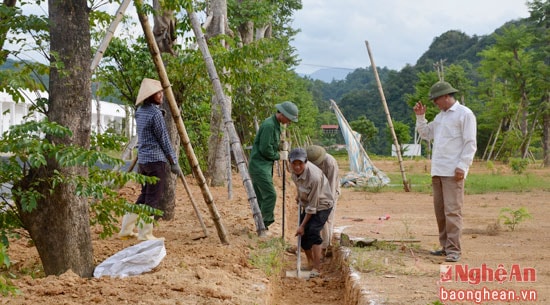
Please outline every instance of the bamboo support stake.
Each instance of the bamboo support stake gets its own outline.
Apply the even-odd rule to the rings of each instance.
[[[135,166],[137,163],[138,158],[137,155],[136,155],[130,164],[128,170],[127,168],[127,172],[129,172],[129,173],[133,171],[135,167]]]
[[[113,21],[108,29],[106,34],[99,47],[93,59],[91,64],[90,69],[92,73],[98,65],[113,36],[115,31],[131,1],[132,0],[124,0],[121,4],[115,15],[115,17]]]
[[[228,198],[230,201],[233,197],[232,175],[232,171],[231,154],[231,149],[228,138],[224,142],[226,146],[226,150],[228,155],[227,169],[227,173],[228,193]]]
[[[380,94],[388,123],[394,142],[396,149],[396,153],[398,157],[401,172],[403,181],[404,189],[406,192],[410,192],[410,184],[407,180],[404,168],[402,159],[400,146],[394,129],[393,124],[389,110],[387,104],[380,80],[370,47],[368,41],[365,40],[366,48],[367,46],[368,53],[376,80],[378,85],[378,89]]]
[[[187,193],[192,203],[193,208],[198,218],[200,224],[203,230],[204,236],[202,237],[206,237],[208,236],[208,232],[200,212],[196,204],[190,189],[184,176],[182,172],[180,170],[180,174],[178,176],[182,182]]]
[[[204,235],[203,238],[207,237],[208,236],[208,232],[204,222],[201,214],[197,206],[193,196],[184,176],[183,173],[179,172],[181,173],[177,175],[179,177],[182,182],[191,202],[194,210],[197,216],[199,223],[201,226],[203,230]],[[128,172],[132,172],[138,160],[138,159],[137,155],[132,161],[127,171]]]
[[[222,106],[222,111],[225,125],[234,157],[243,181],[248,196],[248,200],[251,208],[258,236],[263,234],[266,230],[261,213],[248,171],[246,161],[241,143],[236,131],[231,115],[230,107],[227,104],[227,99],[225,95],[212,58],[210,54],[206,40],[202,31],[200,23],[195,13],[192,8],[187,8],[187,13],[190,19],[193,30],[200,50],[203,56],[212,84],[216,97]]]
[[[165,69],[162,60],[161,55],[155,40],[154,35],[149,25],[148,18],[143,11],[142,4],[142,0],[135,0],[134,2],[137,10],[139,19],[141,24],[154,62],[167,100],[183,146],[190,165],[196,180],[201,190],[204,199],[210,211],[213,220],[215,224],[220,241],[224,244],[228,244],[226,230],[221,222],[221,218],[208,187],[204,176],[201,170],[182,119]]]

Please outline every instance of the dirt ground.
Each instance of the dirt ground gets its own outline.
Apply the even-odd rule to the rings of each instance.
[[[362,248],[337,247],[332,257],[325,259],[321,278],[309,281],[285,276],[287,270],[296,270],[296,255],[283,253],[283,263],[280,274],[268,275],[251,264],[249,257],[271,239],[259,239],[256,235],[250,207],[239,173],[233,175],[233,197],[229,200],[227,187],[210,188],[230,243],[222,246],[209,211],[193,178],[187,179],[208,230],[208,237],[202,239],[203,232],[183,186],[178,188],[176,218],[171,221],[160,221],[154,232],[156,236],[164,237],[167,254],[159,266],[149,273],[120,279],[107,277],[87,279],[80,278],[70,271],[60,276],[40,277],[41,269],[37,253],[27,240],[12,241],[9,251],[13,264],[10,270],[14,277],[13,282],[21,291],[20,296],[2,296],[0,304],[102,304],[308,304],[340,305],[348,304],[431,304],[438,300],[440,291],[457,296],[472,290],[515,291],[529,290],[531,296],[536,293],[537,301],[502,300],[495,302],[481,301],[477,304],[550,304],[550,255],[550,226],[545,218],[550,215],[549,196],[547,192],[499,193],[466,196],[464,211],[463,255],[461,261],[453,265],[454,270],[468,270],[470,282],[475,279],[475,271],[483,268],[485,275],[498,274],[502,280],[503,269],[508,275],[502,283],[486,277],[478,283],[461,282],[456,276],[447,282],[440,278],[440,271],[446,264],[443,257],[430,256],[429,251],[437,248],[437,233],[430,194],[399,191],[365,192],[344,188],[338,203],[335,220],[338,232],[343,232],[353,238],[373,238],[379,240],[374,245]],[[94,254],[97,264],[126,247],[136,244],[136,240],[122,240],[113,237],[103,240],[94,238]],[[512,232],[505,225],[494,226],[502,207],[526,207],[533,218],[522,223]],[[296,208],[290,199],[294,197],[293,183],[288,179],[286,189],[285,241],[295,245]],[[276,211],[276,223],[270,228],[277,238],[281,236],[282,204],[280,199]],[[400,172],[397,161],[375,161],[376,166],[386,172]],[[139,187],[128,186],[120,192],[131,199],[137,196]],[[405,161],[415,163],[405,167],[410,171],[424,171],[428,164],[418,165],[418,161]],[[516,270],[535,270],[536,281],[528,275]],[[281,198],[281,177],[274,178]],[[452,300],[445,304],[472,304],[476,301],[457,302]],[[482,164],[475,164],[471,172],[484,170]],[[550,170],[537,170],[537,175],[550,175]],[[390,215],[388,220],[378,220],[380,215]]]

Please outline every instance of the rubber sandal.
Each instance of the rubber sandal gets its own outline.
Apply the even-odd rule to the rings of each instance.
[[[290,246],[286,248],[286,252],[296,255],[297,253],[297,247],[295,246]]]
[[[310,279],[319,277],[320,276],[320,272],[318,270],[314,269],[312,269],[309,276]]]
[[[446,254],[445,250],[441,249],[443,250],[440,250],[430,251],[430,254],[436,256],[445,256]]]
[[[445,261],[448,262],[458,262],[460,259],[460,255],[456,253],[452,253],[447,255]]]

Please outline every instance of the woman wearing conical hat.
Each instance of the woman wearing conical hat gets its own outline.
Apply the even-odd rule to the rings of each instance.
[[[138,139],[138,172],[143,175],[157,177],[158,181],[154,184],[145,183],[142,187],[141,193],[136,201],[136,204],[145,204],[156,209],[160,209],[160,201],[164,192],[167,175],[166,167],[170,166],[171,171],[176,174],[180,174],[181,170],[179,167],[177,157],[171,144],[165,123],[163,113],[159,107],[163,102],[163,89],[160,81],[148,78],[144,78],[141,84],[136,102],[137,109],[135,114]],[[121,231],[118,233],[120,238],[136,237],[140,240],[157,239],[152,235],[153,223],[140,222],[138,226],[138,234],[133,232],[138,216],[137,214],[129,213],[123,217]]]

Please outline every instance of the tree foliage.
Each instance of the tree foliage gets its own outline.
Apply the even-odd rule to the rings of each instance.
[[[549,56],[548,1],[535,0],[528,2],[531,16],[524,20],[511,21],[490,35],[470,37],[459,31],[451,30],[436,38],[414,66],[406,66],[400,71],[379,68],[384,92],[392,118],[403,136],[400,141],[407,141],[405,126],[414,127],[414,114],[410,108],[419,100],[428,105],[427,119],[432,119],[438,111],[427,98],[430,86],[439,79],[433,63],[443,62],[445,67],[443,77],[461,91],[455,97],[473,110],[478,119],[478,155],[491,159],[506,159],[517,155],[547,158],[550,144]],[[292,69],[297,63],[296,54],[290,43],[297,31],[290,26],[293,12],[302,8],[299,0],[263,1],[247,1],[227,0],[229,26],[235,35],[222,35],[208,40],[214,61],[220,72],[225,69],[232,73],[220,73],[221,82],[231,88],[233,118],[243,146],[249,146],[254,138],[256,122],[274,113],[274,104],[287,100],[295,102],[300,110],[300,122],[289,127],[299,145],[306,137],[321,138],[320,124],[336,124],[336,119],[330,108],[330,99],[335,100],[349,122],[357,121],[364,138],[369,140],[369,152],[388,155],[392,143],[373,72],[369,67],[356,69],[343,80],[327,83],[297,76]],[[62,166],[84,166],[89,172],[81,177],[55,173],[42,182],[53,184],[71,180],[79,194],[91,202],[92,223],[102,224],[105,234],[112,233],[111,220],[130,206],[114,199],[109,191],[100,187],[108,181],[119,183],[132,179],[143,182],[140,177],[119,176],[95,166],[97,162],[109,162],[101,152],[54,141],[44,136],[62,132],[64,127],[46,121],[34,126],[26,125],[7,133],[0,144],[16,156],[2,165],[4,179],[12,178],[11,183],[16,186],[22,170],[32,171],[43,168],[45,160],[52,157]],[[45,15],[23,15],[19,7],[2,7],[0,15],[0,44],[7,42],[19,47],[9,52],[10,57],[18,60],[10,68],[0,70],[0,87],[19,101],[24,97],[15,88],[48,91],[49,70],[64,71],[64,63],[55,52],[50,53],[49,18]],[[164,56],[165,64],[191,140],[198,156],[207,156],[212,90],[201,55],[196,48],[183,7],[191,1],[164,1],[176,11],[178,41],[177,56]],[[100,85],[97,96],[114,98],[132,109],[142,77],[155,77],[155,70],[142,34],[134,32],[135,25],[129,19],[119,35],[113,39],[93,80]],[[91,6],[90,17],[92,50],[104,35],[113,17]],[[30,210],[43,195],[31,187],[12,193],[22,199],[20,207]],[[20,225],[17,213],[3,213],[0,235],[5,242],[10,230]],[[264,30],[264,38],[243,43],[244,35],[251,22],[255,28]],[[47,101],[39,98],[33,110],[45,113],[51,108]],[[30,50],[44,57],[49,64],[25,56]],[[99,139],[89,142],[98,146],[118,142]],[[6,62],[8,54],[3,48],[0,52],[0,65]],[[5,200],[5,208],[10,211],[14,205]],[[203,158],[198,161],[204,168],[207,161]],[[31,2],[19,2],[23,5],[36,5]],[[414,128],[409,128],[409,136],[413,136]],[[17,141],[29,144],[19,147]],[[145,8],[153,14],[151,6]]]
[[[548,4],[544,1],[529,1],[531,18],[509,21],[490,35],[470,37],[460,31],[452,30],[435,37],[429,48],[418,60],[415,66],[406,66],[400,71],[379,70],[383,88],[392,119],[414,127],[415,118],[412,107],[418,100],[429,106],[426,116],[430,121],[439,110],[427,99],[429,89],[439,78],[434,65],[443,63],[442,77],[461,91],[456,96],[459,101],[472,109],[478,118],[478,157],[483,158],[493,148],[491,159],[505,160],[511,155],[540,157],[550,164],[547,152],[550,148],[550,114],[548,63],[550,55],[548,44]],[[369,69],[358,68],[343,80],[326,83],[316,80],[310,80],[310,91],[320,112],[330,112],[326,101],[333,98],[349,121],[365,115],[380,130],[377,142],[369,145],[369,152],[379,154],[389,155],[391,142],[386,126],[387,122],[382,111],[373,73]],[[513,132],[509,132],[512,121],[517,122]],[[497,135],[499,128],[506,132]],[[415,128],[409,128],[412,136]]]
[[[493,116],[484,116],[492,122],[499,122],[496,131],[500,131],[499,135],[494,134],[498,150],[494,157],[508,158],[513,157],[527,157],[530,144],[538,138],[535,132],[539,128],[540,112],[536,111],[540,108],[541,92],[535,88],[539,77],[539,71],[532,46],[534,35],[524,26],[510,25],[504,28],[501,35],[496,35],[496,44],[480,53],[483,58],[479,71],[486,81],[480,85],[487,94],[487,106],[491,107]]]
[[[368,143],[372,141],[376,141],[376,137],[378,133],[378,130],[372,121],[368,120],[366,117],[362,116],[356,120],[349,122],[350,127],[356,132],[362,135],[360,140],[361,144],[365,149],[366,151],[369,146]]]

